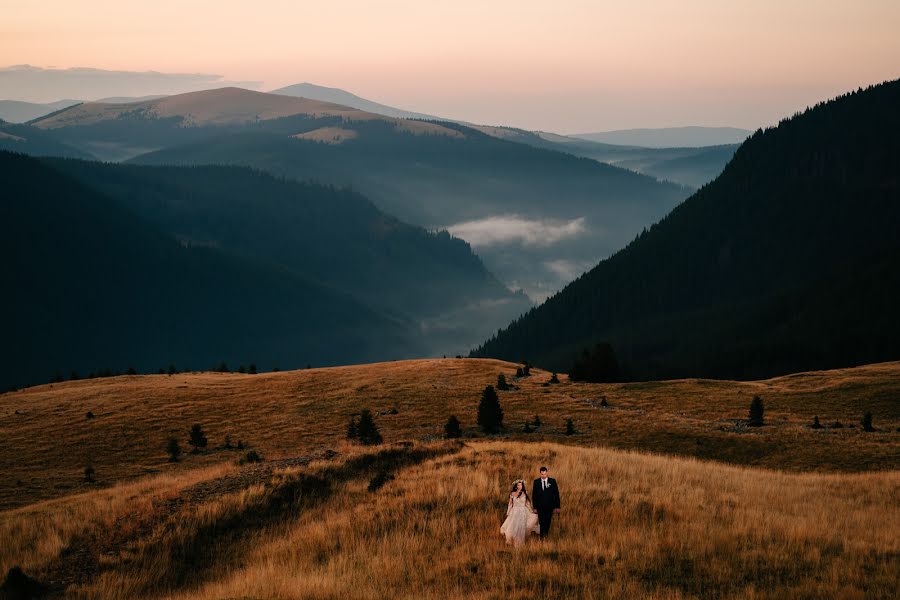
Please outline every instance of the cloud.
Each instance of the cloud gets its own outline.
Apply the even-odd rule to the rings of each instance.
[[[31,102],[50,102],[63,99],[92,100],[113,96],[130,96],[167,95],[214,88],[233,86],[255,89],[259,87],[260,82],[249,81],[241,82],[226,81],[221,75],[197,73],[164,73],[153,71],[116,71],[88,68],[70,68],[62,69],[35,67],[30,65],[15,65],[0,69],[0,98]]]
[[[549,271],[558,277],[563,283],[567,283],[575,279],[595,265],[598,261],[580,261],[561,259],[549,260],[543,262],[543,266]]]
[[[533,220],[520,217],[516,215],[502,215],[458,223],[447,228],[449,233],[466,241],[474,247],[482,247],[515,243],[520,243],[527,246],[549,246],[562,240],[578,236],[587,231],[583,217],[567,221],[548,219]]]

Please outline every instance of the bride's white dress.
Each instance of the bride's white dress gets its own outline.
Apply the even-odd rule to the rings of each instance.
[[[507,517],[500,529],[500,533],[505,536],[507,543],[518,545],[524,543],[528,533],[539,534],[538,516],[532,512],[532,505],[526,498],[525,494],[518,496],[513,492],[509,498]]]

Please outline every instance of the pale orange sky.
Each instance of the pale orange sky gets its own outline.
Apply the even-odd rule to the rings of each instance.
[[[283,0],[230,1],[226,0],[42,0],[35,2],[5,1],[0,14],[0,65],[29,64],[44,67],[89,67],[120,70],[217,73],[228,79],[262,81],[262,90],[305,81],[342,88],[380,102],[413,110],[483,123],[506,124],[566,133],[642,126],[727,125],[751,128],[770,123],[816,101],[861,85],[900,77],[900,1],[701,0],[612,2],[608,1],[456,0],[303,2]]]

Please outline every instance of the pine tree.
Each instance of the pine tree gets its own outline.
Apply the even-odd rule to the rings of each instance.
[[[477,422],[481,429],[486,433],[496,433],[502,428],[503,422],[503,412],[496,393],[493,386],[488,385],[483,391],[478,408]]]
[[[459,438],[462,436],[461,425],[459,420],[455,415],[451,415],[448,419],[444,427],[445,431],[445,437],[449,439],[455,438]]]
[[[500,391],[509,391],[510,387],[506,380],[505,375],[501,372],[498,376],[496,389]]]
[[[873,417],[871,411],[866,411],[861,421],[862,426],[864,431],[869,432],[874,432],[875,430],[873,426]]]
[[[251,363],[248,369],[248,373],[254,375],[258,373],[256,364],[255,363]]]
[[[758,396],[754,396],[751,402],[749,413],[748,425],[753,426],[760,426],[764,425],[764,405],[762,399]]]
[[[172,437],[167,441],[166,452],[168,453],[170,462],[177,462],[182,452],[182,450],[176,438]]]
[[[557,384],[559,383],[558,374],[554,372],[551,377],[549,381],[549,383],[553,384]]]
[[[359,441],[364,445],[377,445],[382,443],[383,439],[375,423],[371,413],[368,409],[362,410],[357,428]]]
[[[567,418],[569,419],[566,419],[566,427],[565,434],[568,435],[572,435],[576,433],[576,432],[573,421],[571,418]]]
[[[194,424],[191,429],[189,435],[189,443],[193,448],[193,453],[198,453],[201,448],[205,448],[207,446],[208,442],[207,438],[200,424]]]
[[[818,415],[815,415],[813,421],[812,426],[810,426],[814,429],[821,429],[822,427]]]
[[[95,472],[94,468],[91,464],[87,464],[84,469],[84,477],[86,482],[90,483],[94,482]]]
[[[542,425],[542,421],[538,415],[535,415],[532,423],[533,427],[538,428]]]
[[[346,436],[347,440],[354,440],[358,438],[358,430],[357,423],[354,417],[351,417],[348,422]]]

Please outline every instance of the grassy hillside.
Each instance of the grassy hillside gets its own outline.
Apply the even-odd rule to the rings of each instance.
[[[626,369],[625,377],[652,379],[692,376],[757,379],[783,373],[898,359],[900,355],[900,324],[896,310],[900,297],[900,186],[900,119],[894,108],[900,100],[900,81],[891,81],[827,101],[753,136],[741,146],[722,174],[619,252],[600,263],[542,305],[484,343],[473,355],[516,360],[525,357],[547,368],[568,370],[584,348],[603,342],[611,344]]]
[[[371,408],[386,440],[428,440],[441,437],[447,417],[454,413],[462,422],[466,439],[477,439],[476,410],[481,391],[503,372],[517,389],[499,393],[507,427],[502,439],[557,442],[673,454],[787,470],[864,471],[900,468],[900,362],[835,371],[808,373],[755,382],[696,380],[619,384],[548,383],[551,374],[535,369],[532,376],[513,381],[516,365],[493,360],[439,359],[406,361],[250,375],[214,373],[114,377],[40,386],[0,396],[0,473],[0,507],[11,507],[91,489],[83,480],[83,467],[92,463],[102,486],[150,473],[172,473],[236,460],[243,453],[223,448],[225,436],[242,441],[269,458],[318,453],[343,442],[349,417],[364,408]],[[176,436],[187,449],[187,432],[193,423],[202,424],[210,439],[210,451],[169,464],[164,446],[169,436]],[[752,429],[743,426],[752,396],[764,398],[767,426]],[[876,432],[864,433],[858,424],[865,411],[872,411]],[[533,434],[521,430],[537,414],[543,423]],[[565,436],[565,419],[573,419],[577,434]],[[816,414],[826,429],[808,428]],[[839,420],[845,427],[831,428]]]
[[[562,598],[739,599],[894,598],[900,557],[898,494],[900,477],[897,472],[858,474],[794,474],[613,450],[544,443],[476,441],[465,443],[401,443],[371,450],[339,445],[337,455],[326,460],[302,457],[246,467],[230,465],[166,475],[0,513],[0,569],[16,564],[56,593],[66,591],[71,597],[207,599],[246,598]],[[499,535],[510,480],[533,476],[538,464],[550,464],[562,492],[562,511],[547,542],[516,549],[505,546]]]

